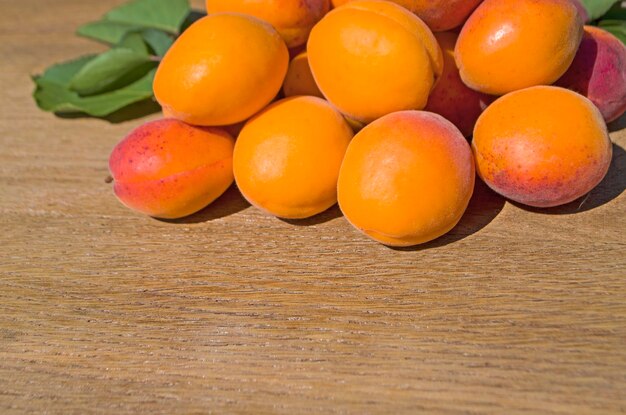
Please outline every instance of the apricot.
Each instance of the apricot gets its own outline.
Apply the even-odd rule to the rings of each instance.
[[[430,92],[443,67],[443,55],[431,31],[419,18],[402,7],[390,2],[373,0],[361,0],[348,3],[330,12],[312,29],[307,46],[310,66],[318,86],[326,98],[345,115],[357,121],[368,123],[386,114],[400,110],[421,109],[425,106]]]
[[[457,224],[467,207],[473,191],[475,178],[474,163],[469,144],[455,126],[440,115],[423,111],[403,111],[387,115],[371,123],[358,133],[350,143],[340,170],[338,185],[338,199],[340,208],[349,222],[372,239],[391,246],[408,246],[428,242],[446,233]]]
[[[532,86],[552,84],[565,73],[572,62],[582,38],[583,24],[575,6],[568,0],[485,0],[470,17],[462,28],[456,45],[455,56],[462,80],[471,88],[489,94],[499,95]]]
[[[234,139],[219,128],[195,127],[175,119],[164,119],[147,123],[134,130],[113,149],[109,161],[109,168],[114,181],[114,191],[119,200],[129,208],[154,217],[163,218],[180,218],[191,214],[205,207],[222,194],[233,183],[232,162]]]
[[[592,26],[585,26],[583,39],[573,62],[567,72],[557,81],[555,85],[573,90],[589,98],[600,110],[607,123],[616,120],[626,111],[626,48],[622,42],[610,33],[600,28]]]
[[[221,13],[207,16],[197,21],[180,36],[166,54],[158,68],[154,82],[154,92],[158,101],[167,113],[190,124],[209,126],[220,126],[238,123],[250,117],[271,102],[281,88],[288,67],[288,50],[278,33],[267,23],[248,15]]]
[[[300,53],[291,60],[283,86],[283,92],[286,97],[301,95],[308,95],[323,98],[323,95],[319,89],[312,74],[309,64],[307,52],[305,51]]]
[[[471,137],[475,123],[479,116],[489,104],[493,101],[494,97],[474,90],[466,86],[461,79],[454,58],[454,49],[458,35],[452,32],[439,32],[435,34],[444,56],[444,64],[443,73],[430,95],[425,110],[439,114],[453,123],[462,133],[466,137]]]
[[[251,15],[266,21],[276,28],[285,41],[288,47],[292,48],[306,43],[310,29],[327,13],[330,8],[329,0],[309,0],[305,1],[283,0],[265,0],[261,1],[239,0],[206,0],[206,9],[209,14],[221,12],[233,12]]]
[[[588,12],[584,5],[582,4],[580,0],[570,0],[570,1],[576,8],[584,24],[585,23],[591,20]]]
[[[461,25],[479,4],[483,0],[391,0],[392,2],[404,7],[415,14],[426,23],[432,31],[444,31],[452,29]],[[333,3],[336,8],[352,0],[334,0]]]
[[[585,97],[566,89],[550,86],[537,86],[511,93],[496,100],[479,118],[475,128],[472,147],[476,160],[478,173],[488,186],[498,193],[514,201],[536,207],[551,207],[571,202],[592,190],[603,178],[608,170],[612,155],[612,147],[605,123],[599,110]]]
[[[336,203],[336,183],[341,162],[353,133],[342,116],[327,101],[311,96],[300,96],[281,100],[271,105],[248,121],[239,135],[234,152],[234,172],[236,183],[244,197],[254,206],[272,215],[284,218],[295,219],[310,217],[327,209]]]

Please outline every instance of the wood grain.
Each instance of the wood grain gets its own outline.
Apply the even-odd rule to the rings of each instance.
[[[71,34],[79,24],[96,19],[119,1],[56,0],[54,4],[35,0],[0,0],[0,144],[0,413],[92,414],[179,413],[302,413],[583,414],[613,414],[626,412],[626,157],[626,129],[614,124],[614,158],[608,178],[584,200],[551,211],[531,210],[506,202],[480,185],[463,222],[447,236],[417,249],[393,250],[367,240],[349,226],[336,207],[313,219],[291,223],[268,217],[250,207],[233,187],[210,208],[182,221],[166,222],[143,217],[120,206],[105,181],[108,155],[115,143],[142,120],[117,124],[91,119],[63,119],[37,110],[30,96],[32,86],[29,77],[52,63],[102,48]]]

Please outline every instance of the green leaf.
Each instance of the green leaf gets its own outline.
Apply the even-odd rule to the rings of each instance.
[[[622,1],[615,4],[603,17],[603,19],[616,20],[626,20],[626,3]]]
[[[595,20],[603,16],[612,6],[621,0],[581,0],[581,1],[588,12],[591,20]]]
[[[64,86],[68,86],[73,77],[87,64],[94,59],[97,55],[87,55],[73,60],[51,66],[41,75],[37,77],[37,79],[44,78],[48,81]]]
[[[140,26],[124,23],[116,22],[105,20],[89,23],[88,23],[80,27],[77,31],[78,35],[113,45],[119,43],[124,37],[128,33],[132,31],[141,30]]]
[[[144,41],[148,44],[156,56],[163,57],[172,45],[174,43],[174,39],[169,35],[161,30],[153,29],[145,29],[142,33]]]
[[[35,79],[37,87],[34,93],[34,98],[41,109],[54,112],[85,113],[92,116],[103,117],[111,114],[131,104],[145,100],[153,96],[152,87],[153,80],[156,69],[153,69],[143,77],[135,82],[123,88],[110,92],[94,96],[82,97],[75,92],[68,89],[54,80],[42,76]]]
[[[603,20],[599,22],[599,27],[611,33],[621,40],[622,43],[626,45],[626,21],[622,20]]]
[[[128,32],[123,38],[115,47],[129,49],[142,55],[149,56],[150,54],[149,48],[144,38],[140,32]]]
[[[159,29],[172,33],[178,33],[182,25],[190,11],[189,0],[133,0],[128,3],[122,5],[112,10],[105,15],[106,20],[134,25]]]
[[[101,54],[86,64],[75,74],[70,83],[70,89],[83,96],[92,95],[119,88],[128,84],[138,79],[157,64],[150,61],[150,57],[146,55],[127,48],[115,48]]]

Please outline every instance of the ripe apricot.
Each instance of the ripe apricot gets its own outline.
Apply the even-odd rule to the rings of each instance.
[[[393,2],[404,7],[415,14],[427,24],[432,31],[444,31],[452,29],[461,25],[482,0],[390,0]],[[352,0],[334,0],[333,3],[336,8]]]
[[[456,225],[466,209],[473,191],[475,178],[474,163],[469,144],[455,126],[438,114],[422,111],[403,111],[384,116],[367,126],[356,135],[350,144],[341,167],[338,183],[338,199],[340,208],[349,222],[368,236],[384,244],[394,246],[409,246],[430,241],[446,233]]]
[[[476,160],[478,174],[493,190],[514,201],[536,207],[550,207],[568,203],[587,193],[597,185],[607,173],[612,155],[612,147],[604,121],[600,112],[587,98],[566,89],[549,86],[537,86],[511,93],[496,100],[478,119],[474,133],[472,145]]]
[[[336,203],[336,186],[339,169],[344,153],[353,134],[343,117],[326,101],[312,96],[300,96],[285,99],[272,104],[247,122],[237,140],[234,152],[234,176],[240,191],[251,204],[275,216],[294,219],[308,217],[324,211]]]
[[[454,58],[454,49],[457,38],[456,34],[452,32],[439,32],[435,35],[444,55],[444,66],[443,73],[430,95],[425,110],[439,114],[453,123],[462,133],[466,137],[471,136],[476,121],[485,108],[493,101],[494,97],[474,90],[466,86],[461,79]]]
[[[465,84],[476,90],[490,94],[499,95],[532,86],[552,84],[563,75],[572,62],[582,37],[583,23],[574,5],[568,0],[485,0],[470,17],[462,28],[456,45],[455,54],[461,77]]]
[[[205,207],[222,194],[233,183],[232,158],[234,139],[219,128],[195,127],[175,119],[164,119],[147,123],[134,130],[113,149],[109,161],[109,168],[114,181],[114,191],[119,200],[129,208],[154,217],[165,218],[178,218],[189,215]]]
[[[622,42],[610,33],[600,28],[592,26],[585,26],[585,30],[581,44],[574,60],[567,72],[557,81],[555,85],[573,90],[589,98],[600,110],[606,122],[611,122],[620,117],[626,110],[626,48]]]
[[[443,62],[442,53],[432,33],[420,19],[402,7],[390,2],[374,0],[360,0],[348,3],[331,11],[312,29],[307,46],[310,66],[318,86],[328,100],[345,115],[355,120],[367,123],[394,111],[423,108],[435,82],[442,72]]]
[[[304,1],[282,0],[266,0],[260,1],[238,0],[206,0],[206,9],[209,14],[221,12],[232,12],[248,14],[266,21],[276,28],[285,41],[288,47],[292,48],[306,43],[310,30],[328,11],[330,7],[329,0],[310,0]]]
[[[282,39],[271,25],[254,17],[241,14],[222,13],[205,17],[196,22],[180,36],[166,54],[157,71],[154,82],[154,93],[161,106],[170,114],[179,119],[192,124],[205,126],[234,124],[248,118],[272,101],[281,88],[288,64],[288,51]]]
[[[308,95],[323,98],[323,95],[319,89],[312,74],[309,64],[307,52],[306,51],[297,55],[291,60],[283,86],[283,92],[286,97],[301,95]]]

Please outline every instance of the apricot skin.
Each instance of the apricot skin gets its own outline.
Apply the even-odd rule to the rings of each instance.
[[[453,123],[462,133],[466,137],[471,137],[477,119],[480,115],[495,98],[490,95],[484,94],[467,87],[461,80],[454,58],[454,51],[457,35],[452,32],[440,32],[435,34],[444,55],[444,69],[441,77],[430,94],[425,110],[439,114]]]
[[[414,13],[426,23],[432,31],[444,31],[452,29],[461,25],[482,0],[390,0],[393,2],[405,8]],[[334,7],[338,7],[350,1],[351,0],[333,0]]]
[[[280,90],[287,70],[289,55],[283,40],[271,25],[252,16],[230,13],[218,13],[202,18],[189,27],[176,41],[166,54],[158,68],[154,82],[154,93],[161,107],[169,114],[190,124],[208,126],[221,126],[233,124],[246,120],[271,102]]]
[[[209,14],[223,12],[232,12],[248,14],[268,22],[278,30],[290,49],[304,44],[312,27],[327,13],[330,8],[329,0],[309,0],[305,1],[281,0],[250,1],[246,0],[206,0],[206,9]]]
[[[234,152],[234,173],[239,190],[251,204],[267,213],[281,218],[294,219],[306,218],[322,212],[336,203],[337,197],[336,183],[340,165],[353,133],[341,114],[325,100],[310,96],[299,96],[284,99],[269,106],[248,121],[238,137]]]
[[[172,219],[187,216],[205,207],[222,194],[233,183],[232,158],[234,139],[219,128],[195,127],[174,119],[164,119],[147,123],[134,130],[113,149],[109,161],[109,168],[114,181],[114,191],[119,200],[129,208],[154,217]]]
[[[297,55],[291,60],[283,86],[283,92],[286,97],[302,95],[316,96],[317,97],[323,98],[323,94],[319,89],[313,76],[309,65],[307,52],[306,51]]]
[[[394,111],[424,108],[430,92],[443,67],[442,53],[432,33],[420,19],[405,9],[391,2],[368,0],[360,0],[351,2],[329,12],[312,30],[308,43],[308,56],[311,69],[318,86],[326,98],[346,116],[360,122],[367,123]]]
[[[563,75],[572,62],[582,38],[583,28],[582,20],[574,5],[568,0],[484,0],[469,18],[461,30],[455,49],[455,57],[463,82],[473,89],[492,95],[501,95],[517,90],[538,85],[550,85]]]
[[[622,42],[610,33],[600,28],[592,26],[585,26],[583,39],[573,63],[565,74],[557,81],[555,85],[570,89],[587,97],[598,107],[607,123],[616,120],[626,111],[626,48]]]
[[[338,184],[338,199],[341,210],[352,225],[374,240],[390,246],[408,246],[428,242],[446,233],[456,225],[466,209],[473,191],[475,178],[474,161],[468,143],[454,125],[439,115],[423,111],[402,111],[387,115],[368,125],[355,136],[348,149],[341,167]]]
[[[558,206],[572,201],[591,191],[606,175],[611,161],[612,149],[606,126],[598,109],[586,98],[574,92],[561,88],[549,86],[538,86],[514,92],[498,99],[481,116],[477,122],[472,143],[478,173],[485,183],[498,193],[516,202],[539,208]]]

